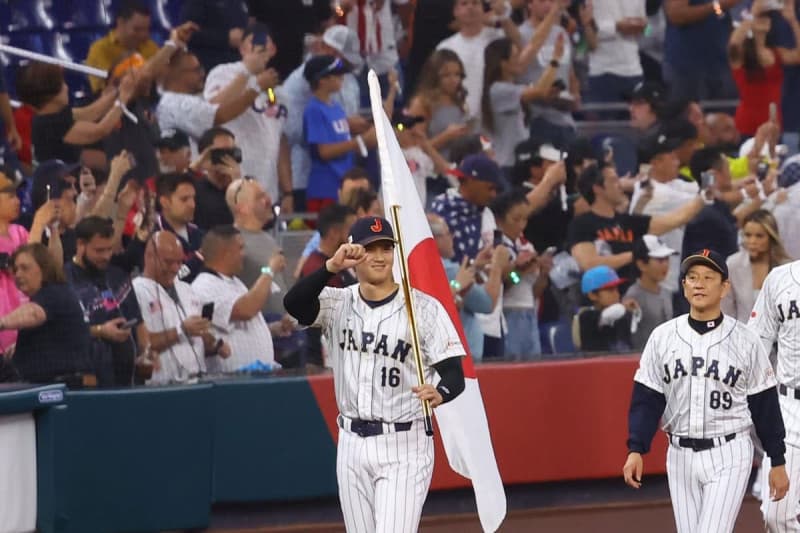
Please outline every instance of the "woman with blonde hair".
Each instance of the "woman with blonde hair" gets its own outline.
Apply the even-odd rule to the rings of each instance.
[[[747,322],[757,296],[768,273],[774,268],[790,261],[779,235],[777,221],[770,211],[760,209],[748,215],[744,220],[742,227],[742,249],[727,259],[731,289],[722,302],[722,309],[725,314],[735,317],[738,321]]]
[[[446,159],[449,158],[449,146],[451,142],[470,133],[472,128],[468,123],[468,111],[466,107],[466,90],[463,83],[465,73],[463,64],[455,53],[447,49],[441,49],[434,52],[425,63],[422,69],[416,91],[407,111],[407,115],[424,117],[424,121],[416,126],[426,133],[434,148],[438,149]]]

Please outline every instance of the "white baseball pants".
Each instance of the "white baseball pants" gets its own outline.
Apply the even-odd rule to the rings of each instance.
[[[410,430],[365,437],[361,437],[340,428],[337,452],[337,474],[340,502],[347,531],[355,533],[388,532],[397,533],[414,532],[418,530],[422,509],[432,477],[434,454],[433,439],[425,435],[423,423],[414,421]]]

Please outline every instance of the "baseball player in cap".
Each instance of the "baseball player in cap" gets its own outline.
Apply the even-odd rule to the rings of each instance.
[[[766,277],[754,305],[748,324],[761,338],[765,350],[770,350],[777,344],[777,364],[776,368],[780,407],[786,427],[786,466],[791,482],[787,498],[777,502],[764,498],[761,506],[768,532],[800,532],[798,499],[800,501],[800,357],[800,309],[797,304],[800,299],[800,261],[795,261],[775,268]],[[761,469],[767,471],[766,459]]]
[[[677,317],[656,328],[648,340],[635,375],[629,418],[628,458],[623,468],[624,482],[637,489],[642,486],[643,454],[648,452],[659,423],[668,436],[667,475],[678,533],[729,532],[733,530],[752,468],[753,446],[749,433],[753,425],[773,465],[769,473],[770,498],[776,501],[783,499],[790,485],[785,468],[784,426],[779,407],[777,385],[767,352],[757,335],[744,324],[721,313],[721,300],[729,289],[728,271],[724,256],[706,248],[689,256],[682,263],[683,289],[690,306],[690,314]]]
[[[416,532],[433,469],[433,441],[425,434],[421,400],[428,400],[433,408],[454,398],[464,390],[464,378],[459,358],[465,354],[457,333],[446,312],[437,299],[413,289],[426,386],[418,387],[404,296],[392,274],[395,249],[394,233],[388,221],[378,216],[358,219],[351,228],[349,238],[318,271],[298,281],[285,297],[285,307],[302,325],[322,328],[334,376],[339,432],[337,456],[337,473],[340,500],[347,531],[360,533],[378,531]],[[324,286],[329,278],[347,268],[354,268],[359,283],[343,289]],[[434,387],[434,370],[441,378]]]

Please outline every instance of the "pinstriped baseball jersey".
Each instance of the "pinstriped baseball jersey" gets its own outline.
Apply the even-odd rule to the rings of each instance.
[[[639,368],[633,378],[638,382],[665,395],[666,406],[662,419],[662,430],[682,437],[697,438],[713,438],[739,432],[750,427],[752,422],[746,397],[775,386],[776,382],[766,351],[755,333],[742,323],[726,315],[718,327],[702,335],[697,333],[690,325],[686,314],[660,325],[653,331],[642,354]]]
[[[343,289],[326,287],[319,296],[320,310],[313,326],[321,327],[326,340],[330,361],[334,370],[335,394],[340,413],[346,417],[389,422],[405,422],[419,420],[422,416],[421,402],[412,394],[411,387],[417,385],[417,377],[408,318],[405,310],[405,298],[400,290],[391,301],[372,309],[359,295],[357,284]],[[431,383],[435,377],[432,365],[450,357],[463,356],[465,352],[454,327],[442,305],[435,299],[414,289],[415,309],[426,383]]]
[[[776,371],[778,381],[792,388],[800,388],[800,260],[774,268],[767,276],[753,308],[748,324],[760,336],[768,351],[776,341],[778,355]]]

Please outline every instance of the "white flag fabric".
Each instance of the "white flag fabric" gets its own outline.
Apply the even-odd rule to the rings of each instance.
[[[393,229],[402,236],[406,258],[397,257],[395,263],[395,277],[400,280],[399,260],[406,259],[411,287],[438,299],[447,311],[458,332],[464,347],[468,352],[467,344],[438,250],[431,234],[424,210],[409,168],[395,135],[390,121],[383,108],[380,86],[375,71],[370,71],[368,77],[372,112],[377,136],[381,170],[382,197],[388,219],[393,205],[399,206],[399,226]],[[484,531],[497,531],[506,515],[506,497],[494,454],[485,411],[471,356],[467,353],[462,362],[465,378],[465,390],[453,400],[435,409],[438,426],[450,466],[457,473],[472,480],[480,520]]]

